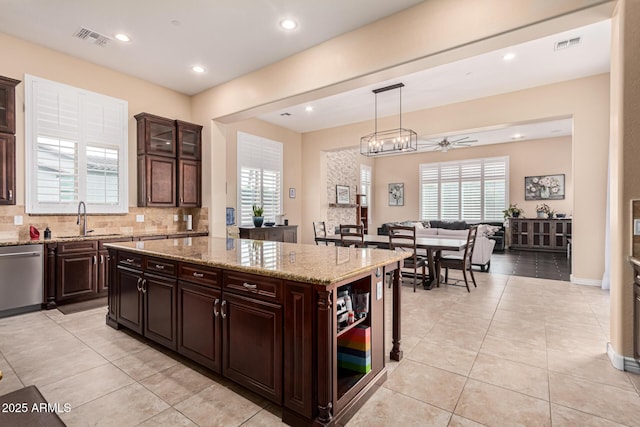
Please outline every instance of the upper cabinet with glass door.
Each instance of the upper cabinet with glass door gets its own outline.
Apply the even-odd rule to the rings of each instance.
[[[176,129],[175,122],[172,120],[146,113],[136,114],[138,137],[138,154],[149,154],[176,158]]]
[[[20,83],[20,81],[6,77],[0,76],[0,132],[10,134],[15,134],[15,86]]]
[[[176,121],[178,148],[178,159],[184,159],[201,160],[201,136],[202,126],[185,122],[176,119]]]

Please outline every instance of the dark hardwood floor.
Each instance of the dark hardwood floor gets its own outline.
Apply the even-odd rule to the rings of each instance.
[[[502,274],[558,280],[569,281],[571,272],[571,261],[565,252],[543,252],[505,249],[505,252],[496,252],[492,253],[490,273]]]

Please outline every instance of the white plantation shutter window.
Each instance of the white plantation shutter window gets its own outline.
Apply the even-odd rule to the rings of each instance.
[[[507,203],[508,179],[508,157],[502,157],[441,163],[421,164],[419,173],[420,185],[420,219],[425,220],[435,219],[446,220],[464,220],[469,222],[500,221],[504,218],[502,212],[506,207]]]
[[[360,165],[360,194],[365,195],[363,206],[372,206],[372,202],[371,200],[372,194],[371,190],[372,182],[372,168],[367,165]]]
[[[238,217],[240,226],[249,226],[253,224],[252,220],[253,212],[252,208],[254,204],[263,206],[265,221],[275,221],[277,215],[282,213],[282,189],[283,147],[282,143],[238,131],[237,145],[238,155]]]
[[[127,102],[36,77],[27,75],[25,79],[26,89],[26,167],[27,175],[26,207],[28,213],[54,214],[65,213],[76,213],[79,201],[85,201],[89,213],[124,213],[128,212],[126,164],[128,126],[127,122],[128,110]]]

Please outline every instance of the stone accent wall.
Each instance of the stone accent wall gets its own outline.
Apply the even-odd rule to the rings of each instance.
[[[359,168],[358,157],[359,151],[356,149],[351,149],[327,153],[327,204],[336,204],[336,185],[350,186],[350,203],[355,205],[356,197],[356,190],[359,183]],[[326,227],[329,234],[333,234],[335,228],[341,224],[356,224],[356,207],[329,207],[327,210]]]
[[[193,231],[208,231],[208,208],[151,208],[129,207],[129,213],[122,215],[92,215],[90,211],[87,216],[87,227],[96,234],[125,233],[148,233],[169,234],[176,232],[186,231],[186,223],[183,219],[183,215],[193,215]],[[49,226],[53,237],[72,236],[79,235],[82,227],[76,224],[77,215],[26,215],[24,206],[5,206],[0,208],[0,239],[29,239],[29,226],[33,224],[39,231],[42,240],[45,228]],[[23,215],[23,225],[14,225],[14,215]],[[136,215],[144,215],[144,222],[136,223]],[[174,215],[178,215],[179,220],[174,222]]]

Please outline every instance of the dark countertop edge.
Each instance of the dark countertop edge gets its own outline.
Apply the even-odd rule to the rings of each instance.
[[[0,240],[0,247],[7,246],[15,246],[37,244],[41,244],[65,242],[77,241],[98,240],[108,240],[122,238],[129,238],[144,237],[166,235],[185,237],[188,237],[195,234],[206,233],[210,232],[207,230],[198,231],[194,230],[192,231],[158,232],[124,233],[118,233],[103,235],[71,236],[60,237],[44,240],[41,234],[41,238],[37,240]]]
[[[289,274],[276,270],[270,270],[257,267],[248,267],[235,264],[227,264],[222,262],[210,261],[195,258],[191,258],[142,249],[119,245],[117,241],[112,243],[106,243],[105,247],[119,250],[123,250],[156,257],[161,257],[172,260],[211,267],[255,274],[287,280],[305,283],[329,286],[359,275],[379,267],[383,267],[411,256],[409,253],[399,253],[396,255],[397,259],[391,259],[378,263],[352,270],[347,274],[327,280],[319,280],[318,278],[293,274]]]

